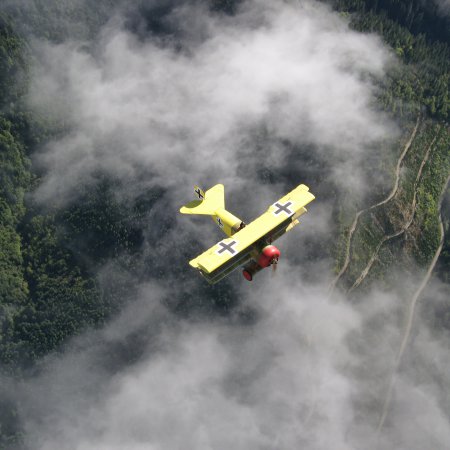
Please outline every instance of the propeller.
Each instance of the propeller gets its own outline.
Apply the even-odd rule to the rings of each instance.
[[[272,269],[272,276],[275,276],[277,272],[278,263],[278,259],[276,259],[274,258],[271,263]]]

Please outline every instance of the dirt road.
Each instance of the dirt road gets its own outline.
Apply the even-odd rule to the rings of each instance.
[[[345,261],[340,271],[329,286],[329,295],[331,296],[339,280],[346,271],[350,261],[351,253],[351,247],[352,239],[358,223],[359,218],[363,212],[369,211],[388,202],[394,197],[397,192],[399,184],[401,166],[404,159],[413,142],[420,124],[421,122],[421,117],[420,114],[417,118],[414,128],[409,139],[406,143],[402,152],[397,162],[395,174],[395,179],[393,187],[388,196],[383,200],[365,209],[363,209],[357,212],[350,228],[346,248]]]
[[[450,181],[450,175],[447,179],[441,194],[439,205],[439,216],[440,238],[440,242],[429,267],[420,285],[412,297],[408,308],[406,325],[401,343],[395,362],[383,408],[379,423],[377,429],[377,433],[380,432],[385,422],[389,409],[391,401],[397,373],[410,336],[413,323],[416,305],[418,300],[429,280],[442,250],[445,235],[441,212],[442,202]]]

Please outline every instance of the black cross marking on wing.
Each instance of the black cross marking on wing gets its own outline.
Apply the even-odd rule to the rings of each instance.
[[[288,201],[283,205],[279,203],[278,202],[273,205],[278,208],[274,213],[276,215],[281,214],[279,213],[284,212],[288,215],[294,214],[293,213],[288,207],[292,205],[292,202]]]
[[[233,241],[228,244],[227,244],[223,242],[218,242],[220,243],[218,245],[222,247],[217,252],[218,254],[222,254],[223,252],[227,251],[231,254],[234,255],[237,251],[232,248],[233,244],[234,245],[238,243],[235,241]]]
[[[196,193],[199,199],[204,199],[204,195],[203,195],[201,190],[199,189],[201,188],[197,188],[194,192]]]

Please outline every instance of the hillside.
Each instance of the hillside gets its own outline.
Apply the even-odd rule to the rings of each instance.
[[[350,238],[352,242],[348,248],[350,223],[355,217],[350,208],[346,208],[340,214],[342,230],[337,253],[337,271],[346,270],[339,275],[347,279],[347,289],[352,290],[358,287],[369,273],[376,280],[384,279],[394,273],[393,266],[412,269],[417,264],[426,268],[432,258],[439,241],[438,212],[442,191],[445,187],[450,167],[448,114],[450,105],[448,92],[450,65],[450,57],[447,32],[448,16],[439,17],[432,28],[430,22],[431,11],[437,12],[437,7],[424,6],[419,2],[396,2],[395,7],[388,2],[342,2],[334,3],[339,10],[352,12],[351,26],[364,32],[378,32],[404,62],[402,72],[393,74],[380,97],[381,104],[395,116],[404,117],[404,137],[399,141],[394,160],[388,160],[394,187],[391,195],[374,199],[373,204],[365,205],[356,213],[358,222]],[[409,30],[405,25],[403,12],[406,7]],[[419,104],[426,109],[425,115],[418,108]],[[344,261],[350,253],[351,259]]]

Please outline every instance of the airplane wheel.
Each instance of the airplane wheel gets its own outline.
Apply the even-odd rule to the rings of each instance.
[[[243,270],[243,276],[244,276],[246,280],[251,281],[252,281],[252,275],[249,271],[245,270]]]

